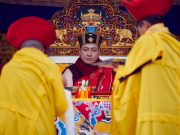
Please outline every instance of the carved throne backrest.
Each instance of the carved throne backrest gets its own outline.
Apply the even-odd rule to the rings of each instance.
[[[137,37],[137,29],[135,26],[135,21],[126,11],[120,10],[116,3],[115,3],[110,0],[71,0],[68,5],[64,7],[64,10],[57,11],[52,17],[51,22],[54,26],[56,28],[57,40],[49,49],[47,52],[48,55],[53,56],[71,56],[78,55],[79,46],[78,42],[78,38],[82,33],[93,32],[99,34],[103,37],[103,41],[101,45],[101,55],[110,56],[126,56],[130,50],[134,42]]]

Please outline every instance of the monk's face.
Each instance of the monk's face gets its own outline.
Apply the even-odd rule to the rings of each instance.
[[[82,45],[79,52],[80,53],[80,57],[82,61],[86,64],[92,64],[96,62],[100,54],[100,50],[98,46],[99,45],[97,45],[93,43],[89,43],[89,44]]]

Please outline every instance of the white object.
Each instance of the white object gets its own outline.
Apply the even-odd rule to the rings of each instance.
[[[66,112],[65,113],[65,117],[66,131],[67,135],[75,135],[75,128],[74,115],[74,111],[72,99],[71,91],[65,89],[66,97],[68,101],[68,108]]]

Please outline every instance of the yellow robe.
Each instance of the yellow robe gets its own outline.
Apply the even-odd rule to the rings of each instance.
[[[67,101],[65,95],[64,89],[59,73],[58,68],[48,57],[38,50],[33,48],[24,48],[17,52],[16,52],[11,61],[4,66],[0,79],[0,135],[56,135],[54,121],[55,116],[61,116],[66,111],[67,107]]]
[[[152,26],[147,30],[145,34],[140,37],[136,42],[129,55],[128,55],[125,67],[119,67],[114,83],[113,87],[112,106],[112,126],[111,131],[113,135],[180,135],[180,42],[173,38],[170,34],[167,28],[162,24],[157,24]]]

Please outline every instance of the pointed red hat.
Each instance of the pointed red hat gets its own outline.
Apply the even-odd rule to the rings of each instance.
[[[37,40],[43,43],[44,47],[47,48],[55,41],[56,37],[55,30],[51,24],[48,21],[38,17],[32,16],[28,17],[25,17],[18,20],[11,24],[6,35],[6,38],[10,45],[14,46],[15,48],[19,49],[22,43],[27,40]]]
[[[122,2],[126,8],[133,16],[137,21],[141,20],[147,17],[153,16],[154,15],[158,15],[165,16],[167,12],[168,12],[172,5],[174,0],[122,0]]]

